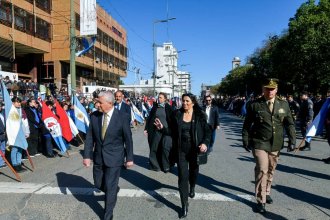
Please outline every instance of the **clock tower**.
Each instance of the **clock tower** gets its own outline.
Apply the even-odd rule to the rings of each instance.
[[[241,61],[239,57],[234,57],[232,61],[232,70],[240,66]]]

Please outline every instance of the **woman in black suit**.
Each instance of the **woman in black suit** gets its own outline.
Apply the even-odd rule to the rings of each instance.
[[[206,115],[198,105],[196,98],[192,93],[182,94],[182,107],[174,113],[173,122],[173,147],[177,148],[178,158],[178,180],[179,190],[182,207],[180,218],[184,218],[187,216],[188,208],[188,196],[194,199],[195,193],[195,186],[199,170],[199,166],[197,163],[197,157],[198,153],[206,153],[211,137],[211,132],[207,122]],[[162,129],[162,124],[156,120],[155,124],[157,128]],[[188,189],[190,184],[190,190]]]

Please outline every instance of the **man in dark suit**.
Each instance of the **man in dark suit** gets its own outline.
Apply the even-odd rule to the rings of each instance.
[[[129,123],[129,115],[121,113],[113,105],[115,101],[113,94],[109,91],[103,91],[99,93],[97,101],[100,103],[100,108],[102,112],[98,111],[93,112],[91,115],[90,123],[86,138],[84,151],[83,162],[84,166],[89,167],[91,163],[91,158],[93,158],[93,177],[95,186],[105,192],[105,208],[104,219],[106,220],[113,219],[113,210],[115,206],[119,189],[118,185],[121,167],[124,165],[129,169],[133,164],[133,146],[132,135]]]
[[[207,116],[207,122],[211,129],[212,133],[210,143],[208,147],[208,153],[212,152],[214,143],[215,141],[216,133],[216,129],[220,129],[220,123],[219,116],[218,107],[212,104],[212,99],[210,95],[206,95],[208,96],[205,96],[205,107],[204,105],[203,110],[206,114]]]
[[[132,119],[131,116],[131,107],[123,101],[124,95],[122,91],[121,90],[117,90],[115,93],[115,100],[116,100],[115,104],[115,108],[116,108],[122,113],[128,114],[129,116],[129,122],[130,124]]]
[[[265,205],[266,203],[270,204],[274,202],[270,196],[271,192],[271,186],[277,163],[279,159],[279,152],[283,146],[284,136],[284,127],[292,146],[290,146],[293,150],[296,140],[295,124],[287,101],[279,99],[276,95],[278,87],[277,80],[269,78],[263,87],[263,97],[256,100],[247,106],[247,112],[243,126],[242,132],[243,146],[249,152],[252,147],[252,151],[256,164],[254,171],[255,171],[255,194],[257,202],[256,211],[262,213],[266,213]]]

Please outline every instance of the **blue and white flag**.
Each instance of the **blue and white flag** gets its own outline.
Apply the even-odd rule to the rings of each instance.
[[[7,141],[8,145],[13,146],[15,146],[23,149],[26,150],[28,146],[25,135],[23,129],[22,116],[19,112],[17,108],[13,105],[11,99],[7,90],[2,80],[1,83],[1,88],[4,101],[5,105],[5,120],[7,137]]]
[[[79,57],[80,56],[84,54],[93,47],[96,41],[96,37],[95,36],[93,37],[85,37],[87,38],[83,37],[82,40],[82,44],[84,49],[82,50],[77,52],[76,55],[77,56]]]
[[[142,113],[145,118],[147,118],[149,115],[148,111],[143,102],[142,104]]]
[[[330,107],[330,98],[327,98],[318,114],[314,119],[312,123],[310,124],[306,133],[306,141],[309,142],[311,141],[312,137],[316,136],[317,135],[321,135],[323,132],[324,123],[326,118],[327,113]]]
[[[132,107],[131,105],[131,109],[132,115],[131,113],[132,117],[132,120],[135,120],[140,123],[144,123],[144,119],[142,115],[135,105],[132,103],[131,102]]]
[[[76,95],[75,97],[74,95],[73,100],[74,107],[75,123],[78,130],[84,133],[88,133],[87,132],[89,125],[89,118],[85,108],[82,105],[79,101]]]

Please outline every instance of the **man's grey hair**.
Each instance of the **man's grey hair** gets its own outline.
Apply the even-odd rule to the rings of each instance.
[[[98,95],[99,98],[104,96],[107,102],[109,102],[114,103],[115,101],[115,100],[114,96],[112,92],[108,90],[109,91],[101,91]]]

